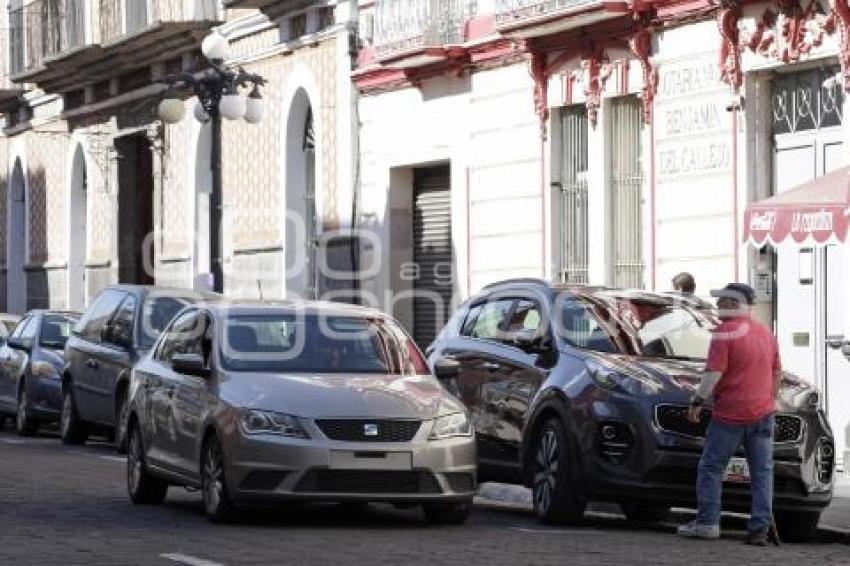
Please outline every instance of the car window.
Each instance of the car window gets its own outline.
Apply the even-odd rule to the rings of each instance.
[[[561,326],[559,330],[566,342],[573,346],[597,351],[614,353],[620,350],[607,330],[593,313],[588,303],[576,298],[560,298],[559,302],[561,306]]]
[[[63,349],[72,329],[79,319],[75,316],[69,315],[50,314],[43,317],[39,339],[39,344],[43,347],[55,349]]]
[[[30,349],[34,343],[38,328],[37,316],[31,316],[27,324],[23,329],[18,339],[23,346]]]
[[[503,299],[484,303],[471,331],[470,336],[477,339],[500,341],[504,338],[504,332],[506,328],[507,320],[514,302],[514,299]]]
[[[162,332],[182,309],[197,301],[192,296],[150,295],[145,299],[142,310],[141,331],[139,337],[139,347],[143,349],[151,348]]]
[[[231,371],[418,375],[430,373],[421,353],[407,334],[391,321],[355,316],[329,316],[273,313],[252,315],[230,315],[220,332],[222,366]]]
[[[128,295],[121,304],[111,320],[112,332],[113,341],[120,344],[131,344],[134,334],[133,330],[136,318],[136,312],[138,301],[135,295]]]
[[[208,368],[212,344],[209,319],[207,315],[196,310],[192,310],[180,315],[168,328],[155,357],[164,362],[170,363],[172,358],[176,354],[198,354],[204,359]]]
[[[29,323],[32,321],[33,317],[28,316],[20,321],[16,326],[11,334],[11,338],[15,338],[15,339],[19,338]]]
[[[538,305],[532,301],[524,299],[518,300],[514,310],[506,327],[506,331],[510,333],[525,331],[537,331],[540,327],[542,319],[540,309]]]
[[[113,316],[118,307],[127,295],[125,292],[109,289],[102,292],[80,320],[74,330],[78,334],[87,341],[99,343],[101,340],[101,332],[107,323]]]
[[[461,330],[460,334],[464,336],[471,336],[474,327],[483,305],[479,304],[471,307],[466,317]]]

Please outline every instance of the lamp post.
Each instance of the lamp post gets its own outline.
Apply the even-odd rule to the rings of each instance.
[[[185,110],[184,101],[179,95],[181,91],[190,91],[196,98],[193,113],[196,120],[202,123],[210,123],[212,131],[210,165],[212,182],[209,211],[210,249],[210,266],[212,277],[212,287],[215,292],[223,292],[223,267],[221,229],[223,207],[222,198],[221,155],[221,118],[232,120],[242,119],[254,125],[263,119],[264,105],[259,87],[267,82],[262,76],[250,73],[237,66],[229,66],[224,63],[229,46],[226,38],[215,30],[202,41],[202,51],[209,63],[209,68],[197,74],[185,73],[166,79],[169,88],[158,106],[158,115],[163,122],[171,124],[178,123],[184,118]],[[240,93],[240,89],[251,88],[247,98]]]

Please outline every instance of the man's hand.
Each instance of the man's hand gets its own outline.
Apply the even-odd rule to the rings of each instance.
[[[696,424],[700,422],[700,419],[702,411],[702,407],[698,405],[691,405],[688,410],[688,420],[692,423]]]

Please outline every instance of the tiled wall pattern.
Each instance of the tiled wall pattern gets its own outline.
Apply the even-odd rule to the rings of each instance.
[[[316,113],[321,112],[321,159],[317,166],[322,168],[323,187],[318,192],[323,200],[322,208],[325,212],[324,225],[335,224],[336,218],[327,211],[335,211],[336,176],[336,65],[334,40],[326,40],[317,46],[297,51],[285,57],[279,56],[248,65],[247,70],[263,75],[269,82],[263,90],[268,112],[260,124],[252,125],[241,122],[225,123],[223,133],[223,172],[225,204],[232,249],[237,250],[266,248],[280,244],[282,230],[281,205],[281,164],[284,157],[281,143],[289,108],[281,108],[283,93],[288,91],[290,78],[296,65],[306,67],[313,73],[320,92],[321,99],[312,110]]]
[[[191,239],[194,229],[194,213],[188,208],[194,189],[189,178],[189,165],[195,161],[196,146],[191,135],[191,117],[166,129],[162,155],[162,180],[161,257],[168,259],[187,258],[191,252]]]
[[[64,252],[67,239],[67,227],[66,208],[67,192],[63,190],[66,185],[66,169],[65,164],[68,148],[68,134],[43,131],[28,132],[27,155],[27,195],[29,222],[29,254],[28,263],[34,265],[63,263],[65,256]]]

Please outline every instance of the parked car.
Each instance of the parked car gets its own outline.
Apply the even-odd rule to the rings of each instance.
[[[213,294],[202,294],[193,290],[131,285],[116,285],[104,289],[96,298],[74,328],[65,348],[65,366],[62,377],[62,402],[60,428],[62,441],[67,444],[79,444],[85,442],[93,425],[114,432],[116,446],[120,452],[125,449],[127,392],[131,367],[152,347],[162,330],[180,310],[190,304],[219,297]]]
[[[475,445],[470,423],[462,404],[441,387],[410,337],[392,320],[370,309],[323,303],[210,305],[188,307],[174,320],[151,353],[133,371],[130,389],[128,444],[128,490],[133,503],[160,503],[170,484],[202,489],[204,511],[212,521],[228,520],[239,506],[280,501],[389,502],[401,505],[421,505],[428,520],[437,523],[461,523],[469,514],[475,489]]]
[[[3,340],[0,349],[0,417],[14,415],[17,434],[23,435],[33,435],[42,423],[57,421],[61,404],[61,376],[64,364],[63,350],[71,329],[80,317],[79,313],[37,310],[28,313],[15,328],[9,337]]]
[[[618,502],[630,519],[659,519],[673,506],[695,506],[695,480],[709,415],[698,426],[687,421],[687,403],[699,382],[716,318],[714,313],[699,309],[677,297],[646,292],[575,286],[553,286],[538,280],[515,280],[489,286],[456,311],[429,350],[429,363],[470,409],[478,443],[480,478],[524,483],[533,490],[533,504],[538,517],[546,522],[581,521],[587,501]],[[821,407],[817,390],[787,373],[782,380],[775,433],[775,508],[779,529],[787,540],[808,540],[815,532],[821,513],[831,501],[835,466],[833,436]],[[727,471],[723,503],[726,510],[749,511],[748,469],[741,450]]]

